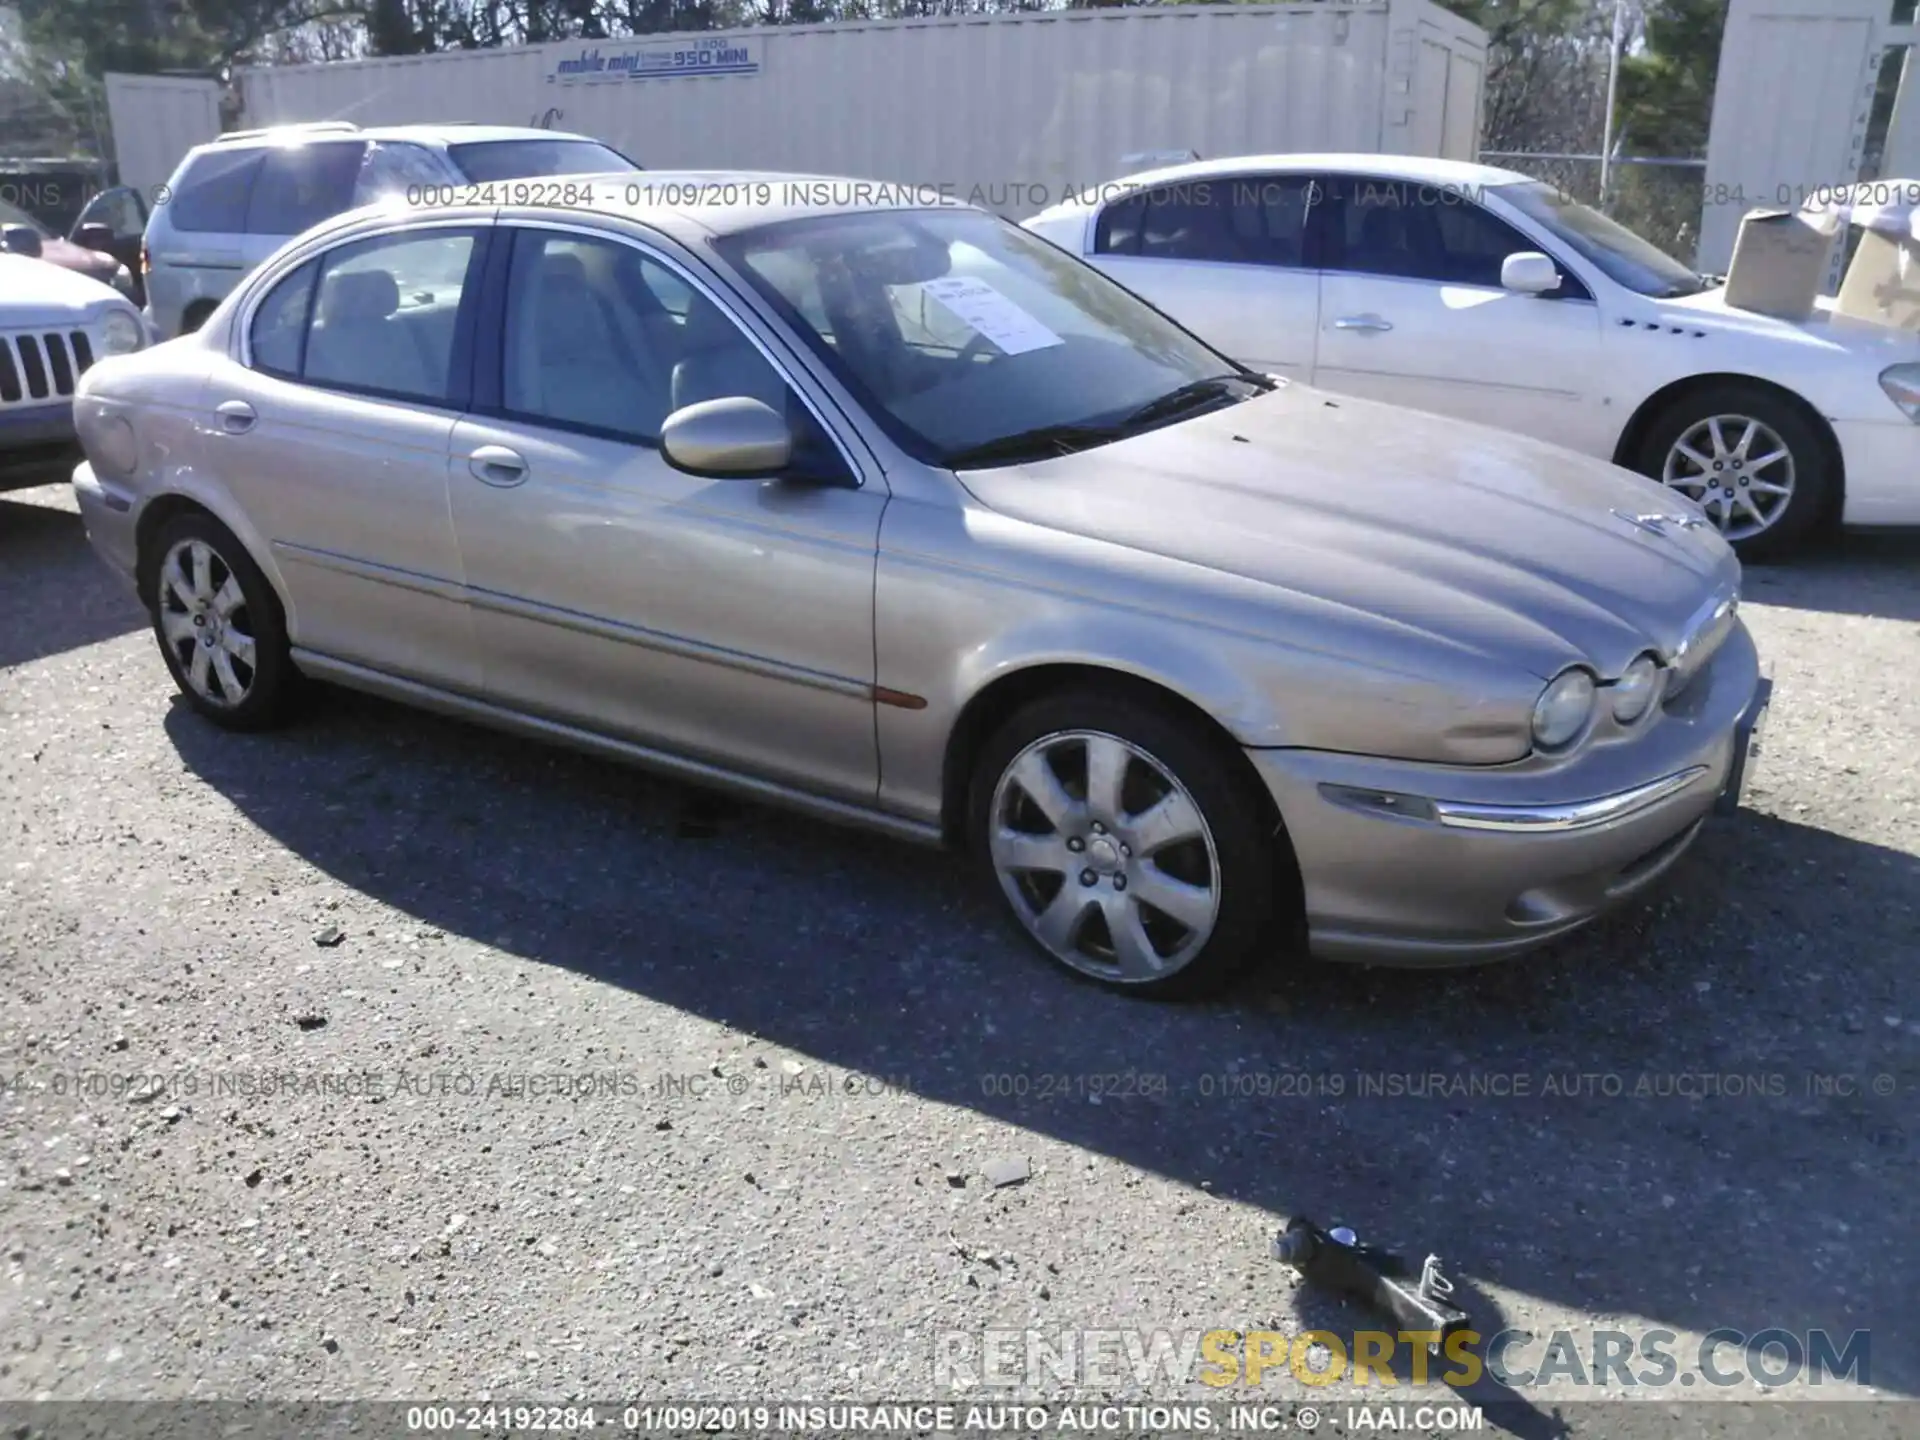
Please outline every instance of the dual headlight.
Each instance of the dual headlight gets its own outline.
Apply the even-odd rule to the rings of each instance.
[[[1880,381],[1884,393],[1912,420],[1920,424],[1920,364],[1894,365],[1881,374]]]
[[[1596,714],[1602,689],[1592,672],[1579,666],[1565,670],[1545,687],[1536,703],[1532,715],[1532,738],[1537,749],[1550,752],[1568,749],[1588,731]],[[1662,678],[1660,664],[1652,653],[1644,653],[1632,661],[1608,689],[1612,716],[1617,724],[1627,728],[1639,722],[1650,712],[1657,698]]]
[[[101,325],[101,340],[103,354],[109,356],[122,355],[136,351],[142,347],[144,339],[140,323],[135,317],[122,310],[115,309],[106,315]]]

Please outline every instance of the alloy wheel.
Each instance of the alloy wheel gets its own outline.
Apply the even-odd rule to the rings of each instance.
[[[167,551],[158,570],[158,612],[161,635],[184,680],[198,698],[220,708],[238,707],[252,690],[257,674],[257,648],[245,596],[238,577],[213,547],[203,540],[191,538],[179,541]]]
[[[1125,984],[1165,979],[1198,957],[1213,933],[1220,907],[1218,854],[1210,827],[1195,799],[1166,766],[1136,744],[1093,729],[1047,734],[1015,755],[997,782],[989,814],[988,849],[996,876],[1025,927],[1059,960],[1099,979]]]
[[[1770,528],[1786,514],[1795,495],[1796,469],[1793,454],[1779,434],[1764,422],[1742,415],[1717,415],[1701,420],[1682,433],[1666,455],[1661,481],[1698,502],[1728,541],[1745,540]]]

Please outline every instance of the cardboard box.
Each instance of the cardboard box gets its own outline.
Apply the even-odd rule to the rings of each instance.
[[[1783,209],[1752,210],[1742,220],[1725,284],[1726,305],[1794,321],[1812,317],[1835,239],[1842,223],[1835,214]]]
[[[1836,314],[1920,332],[1920,243],[1875,230],[1864,230],[1861,235],[1859,247],[1847,271],[1835,305]]]

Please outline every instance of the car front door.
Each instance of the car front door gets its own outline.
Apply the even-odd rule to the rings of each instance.
[[[873,607],[878,531],[888,492],[876,468],[859,469],[768,357],[777,342],[752,338],[721,300],[662,250],[574,229],[531,226],[500,234],[481,337],[474,412],[454,429],[451,497],[490,697],[515,708],[772,780],[870,803],[877,790]],[[810,476],[760,481],[697,478],[670,465],[659,448],[666,416],[689,403],[745,394],[783,410],[804,439],[800,451]]]
[[[1330,176],[1321,230],[1321,310],[1314,380],[1324,387],[1527,433],[1592,453],[1610,455],[1620,424],[1600,406],[1600,317],[1590,292],[1563,264],[1559,290],[1540,295],[1511,292],[1501,286],[1502,263],[1509,254],[1541,248],[1484,207],[1468,189],[1360,176]]]
[[[121,186],[103,191],[88,202],[74,222],[68,237],[72,242],[83,245],[100,234],[100,243],[86,247],[103,250],[128,267],[136,288],[136,302],[140,301],[141,262],[140,249],[148,215],[147,206],[139,191],[131,187]],[[105,234],[92,230],[97,225]],[[89,232],[83,240],[82,230]]]
[[[1190,180],[1153,188],[1106,206],[1095,223],[1090,261],[1223,352],[1254,368],[1304,381],[1310,377],[1320,305],[1320,286],[1308,249],[1310,220],[1319,196],[1310,176],[1251,174]]]
[[[203,460],[258,532],[286,585],[290,634],[296,646],[334,659],[449,688],[477,691],[480,673],[447,498],[449,437],[470,389],[472,311],[486,232],[472,226],[415,226],[342,244],[281,277],[243,317],[239,346],[215,363],[203,392],[201,426]]]

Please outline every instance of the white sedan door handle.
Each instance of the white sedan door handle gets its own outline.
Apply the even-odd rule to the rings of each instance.
[[[1369,314],[1341,317],[1334,320],[1332,326],[1335,330],[1373,332],[1384,332],[1393,330],[1391,322],[1376,314]]]
[[[527,464],[523,457],[516,452],[503,446],[487,445],[475,449],[469,457],[469,471],[482,482],[498,487],[510,487],[522,483],[527,477]]]
[[[240,400],[230,400],[217,405],[216,412],[222,429],[227,433],[242,434],[251,429],[257,421],[257,414],[248,403]]]

